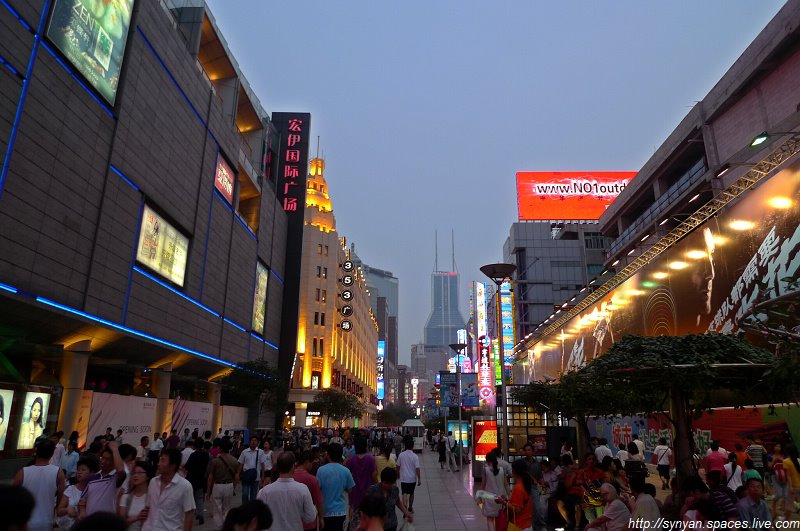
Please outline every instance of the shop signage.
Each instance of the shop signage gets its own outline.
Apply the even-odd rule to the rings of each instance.
[[[229,204],[233,204],[235,177],[233,171],[224,159],[221,154],[218,154],[215,178],[215,187],[226,200]]]
[[[478,392],[480,404],[488,406],[490,409],[495,407],[494,388],[494,382],[491,355],[491,340],[488,336],[484,335],[479,337],[478,342],[479,359],[478,372]]]
[[[385,341],[379,340],[377,343],[377,398],[382,401],[385,397],[384,365],[385,359]]]
[[[145,205],[143,211],[140,230],[140,235],[136,258],[141,263],[177,285],[183,286],[187,259],[189,240],[162,217],[155,213],[149,206]]]

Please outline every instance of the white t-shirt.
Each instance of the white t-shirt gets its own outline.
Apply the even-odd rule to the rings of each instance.
[[[637,496],[632,517],[635,521],[640,518],[651,523],[651,528],[655,528],[656,523],[661,515],[657,504],[654,498],[650,494],[642,493]]]
[[[641,459],[643,460],[644,453],[645,449],[645,445],[643,441],[640,439],[636,439],[632,441],[635,443],[639,451],[638,455],[642,456]]]
[[[606,531],[621,531],[627,527],[631,516],[629,509],[620,499],[616,499],[605,506],[603,515],[610,519],[605,526]]]
[[[664,445],[659,445],[655,447],[654,452],[658,460],[656,465],[670,465],[670,458],[672,455],[672,450],[668,446]]]
[[[605,445],[601,445],[596,448],[594,453],[597,459],[598,463],[602,463],[603,460],[606,456],[611,457],[613,456],[611,449]]]
[[[400,471],[399,478],[401,483],[415,483],[417,480],[416,473],[416,469],[420,468],[420,461],[418,456],[411,450],[405,450],[398,456],[397,463]]]
[[[724,465],[725,474],[727,479],[722,481],[726,481],[725,485],[731,489],[735,491],[738,487],[743,485],[743,470],[741,466],[737,464],[736,471],[732,473],[732,464],[730,462]]]
[[[145,507],[146,506],[147,494],[145,493],[144,495],[138,496],[130,494],[123,494],[120,498],[120,507],[128,507],[128,517],[138,516]],[[139,531],[142,527],[142,521],[137,521],[127,526],[126,531]],[[127,506],[129,502],[131,506]]]
[[[181,461],[181,466],[185,466],[186,463],[190,455],[195,452],[194,448],[188,447],[181,451],[182,456]]]
[[[149,448],[150,451],[159,451],[163,450],[164,446],[163,440],[159,438],[151,442]]]
[[[151,480],[148,489],[148,496],[150,509],[147,519],[142,526],[144,531],[178,530],[183,529],[184,517],[186,512],[195,510],[194,492],[191,483],[176,473],[171,482],[162,490],[160,475]]]
[[[617,453],[616,458],[618,459],[622,462],[623,466],[625,461],[630,459],[630,454],[626,451],[628,450],[621,450]]]

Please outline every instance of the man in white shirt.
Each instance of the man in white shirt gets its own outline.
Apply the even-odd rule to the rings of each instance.
[[[155,433],[152,441],[149,446],[148,459],[154,467],[157,465],[159,461],[160,454],[164,447],[164,442],[161,438],[161,436],[159,433]]]
[[[238,461],[240,465],[239,468],[239,474],[242,485],[242,504],[256,499],[261,474],[266,463],[265,453],[258,447],[259,443],[259,439],[253,435],[250,440],[250,446],[240,454]]]
[[[608,446],[607,439],[601,437],[598,442],[599,443],[594,452],[597,459],[597,463],[601,464],[606,456],[613,457],[613,454],[611,450]]]
[[[195,509],[194,492],[191,484],[177,473],[181,462],[181,452],[176,449],[167,449],[160,457],[157,470],[159,475],[149,482],[147,497],[149,509],[144,509],[147,513],[146,519],[142,527],[142,531],[191,531],[194,521]]]
[[[397,466],[401,487],[401,492],[403,496],[405,504],[409,511],[413,513],[413,507],[415,486],[421,486],[420,462],[419,458],[413,450],[414,444],[414,440],[410,438],[405,441],[405,451],[401,452],[397,459]]]
[[[64,445],[61,441],[63,435],[63,431],[59,431],[50,436],[50,440],[54,442],[55,446],[55,450],[52,458],[50,464],[56,465],[60,468],[63,468],[62,463],[63,458],[66,453],[66,449]]]
[[[634,528],[642,528],[643,526],[641,522],[645,521],[650,522],[649,528],[655,528],[657,522],[661,516],[659,508],[657,503],[651,495],[644,493],[645,481],[643,477],[639,476],[635,476],[630,479],[630,488],[635,500],[633,504],[631,517],[634,523]]]
[[[185,466],[188,459],[191,454],[195,452],[194,444],[194,440],[190,439],[185,442],[185,448],[181,452],[181,475],[185,476]]]
[[[276,465],[280,474],[279,480],[264,487],[257,493],[257,499],[263,502],[270,508],[273,518],[272,529],[303,529],[303,522],[312,522],[316,520],[317,510],[314,504],[308,487],[302,483],[295,481],[293,477],[295,466],[295,456],[293,452],[283,452],[278,456]]]
[[[632,441],[637,447],[639,451],[639,456],[644,456],[645,449],[645,445],[644,442],[639,439],[638,434],[633,434],[632,437]]]

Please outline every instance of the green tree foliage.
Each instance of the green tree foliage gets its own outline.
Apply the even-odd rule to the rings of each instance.
[[[382,410],[377,413],[376,420],[379,426],[400,426],[407,420],[414,418],[415,414],[411,407],[390,403],[385,406]]]
[[[363,416],[366,410],[366,406],[360,399],[353,395],[333,389],[325,389],[318,394],[313,402],[308,405],[308,410],[319,411],[326,419],[326,426],[330,419],[334,420],[340,427],[345,420],[352,418],[359,418]]]
[[[282,412],[287,404],[288,384],[278,377],[277,368],[263,360],[253,360],[242,363],[228,376],[221,380],[223,388],[223,397],[226,403],[238,405],[254,409],[259,416],[262,411]]]

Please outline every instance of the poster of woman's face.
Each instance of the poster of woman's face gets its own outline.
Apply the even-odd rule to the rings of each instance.
[[[7,428],[10,416],[10,410],[12,403],[14,392],[13,390],[0,389],[0,451],[4,450],[7,433]]]
[[[33,449],[37,438],[43,435],[46,422],[48,406],[49,408],[50,395],[45,393],[29,392],[26,395],[24,408],[22,412],[22,424],[20,430],[17,449]]]

